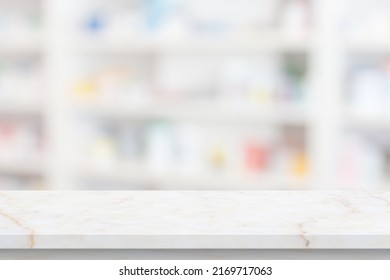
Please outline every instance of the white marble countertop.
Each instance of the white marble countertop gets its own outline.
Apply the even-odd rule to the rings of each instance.
[[[156,192],[0,192],[0,248],[156,248],[314,248],[390,248],[390,192],[382,193],[354,192],[239,192],[235,191],[207,192]]]

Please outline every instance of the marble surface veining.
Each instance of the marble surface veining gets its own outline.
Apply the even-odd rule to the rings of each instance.
[[[375,193],[363,192],[281,192],[198,191],[108,192],[0,192],[0,248],[242,248],[390,248],[390,192]]]

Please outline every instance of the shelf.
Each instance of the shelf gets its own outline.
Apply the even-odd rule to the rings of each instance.
[[[344,116],[345,122],[345,124],[349,125],[349,126],[373,128],[386,129],[390,129],[390,115],[388,114],[360,114],[348,113]]]
[[[4,101],[4,102],[0,100],[0,116],[24,116],[28,117],[39,116],[43,113],[43,109],[41,104],[35,103],[28,103],[8,102]]]
[[[351,184],[345,184],[341,183],[337,188],[331,189],[329,190],[338,190],[353,191],[357,190],[362,191],[367,190],[365,191],[370,191],[389,192],[390,190],[390,182],[384,182],[386,181],[382,182],[363,183]]]
[[[39,54],[44,51],[43,50],[43,45],[40,39],[27,40],[13,41],[7,40],[0,38],[0,55],[10,56],[17,55],[35,55]]]
[[[0,173],[3,174],[21,176],[42,176],[43,174],[43,162],[41,159],[37,158],[33,157],[35,158],[31,158],[23,160],[11,160],[13,161],[0,160]]]
[[[219,52],[247,52],[266,51],[279,52],[284,51],[301,52],[305,52],[309,50],[311,45],[310,39],[306,37],[302,37],[292,38],[284,36],[276,31],[263,34],[259,36],[253,35],[252,37],[240,38],[220,38],[214,39],[196,38],[176,40],[175,39],[153,40],[142,39],[109,41],[108,39],[98,38],[82,39],[73,49],[77,51],[92,53],[140,53],[189,52],[211,52],[215,51]]]
[[[223,20],[223,15],[216,21],[204,18],[194,19],[192,23],[182,22],[176,14],[168,15],[158,28],[150,30],[150,18],[144,28],[130,27],[146,19],[127,21],[126,17],[133,12],[143,14],[142,10],[126,11],[115,3],[106,4],[118,15],[96,13],[96,8],[70,1],[60,0],[52,4],[48,1],[42,2],[42,8],[25,11],[23,5],[12,11],[9,24],[0,36],[0,58],[7,72],[7,62],[31,62],[39,64],[37,69],[44,75],[44,85],[47,90],[47,104],[21,104],[0,100],[0,120],[32,121],[44,143],[50,146],[51,167],[43,168],[40,160],[27,160],[17,163],[0,163],[0,171],[23,176],[28,175],[41,176],[48,181],[49,189],[73,188],[82,187],[82,184],[71,185],[74,176],[111,182],[117,180],[129,186],[136,182],[151,188],[205,189],[209,188],[222,189],[246,188],[251,189],[307,189],[307,180],[286,176],[199,175],[182,175],[178,174],[154,175],[146,171],[121,167],[117,170],[110,171],[77,169],[78,162],[74,150],[78,148],[80,135],[75,135],[84,119],[103,120],[102,126],[98,121],[91,131],[108,131],[106,136],[115,141],[115,133],[127,133],[126,122],[140,120],[140,127],[155,129],[153,121],[173,121],[172,130],[180,129],[188,123],[196,128],[189,132],[197,132],[198,126],[214,125],[198,133],[207,133],[213,129],[232,124],[233,131],[228,128],[218,138],[242,129],[243,134],[253,130],[255,136],[268,138],[268,134],[276,135],[291,142],[304,142],[305,151],[315,175],[311,188],[320,188],[337,179],[332,178],[335,164],[336,144],[343,124],[373,127],[390,128],[390,116],[365,117],[348,115],[344,118],[331,116],[334,108],[338,108],[343,87],[343,57],[353,52],[364,57],[361,53],[378,54],[390,53],[390,40],[352,40],[342,37],[343,22],[341,13],[332,13],[338,9],[331,0],[308,6],[304,3],[290,3],[285,11],[281,5],[270,25],[248,25],[252,17]],[[223,79],[237,76],[237,81],[232,81],[233,86],[247,79],[250,88],[266,88],[275,84],[273,73],[265,73],[261,79],[240,77],[252,68],[251,64],[240,66],[234,58],[259,58],[266,57],[265,65],[275,68],[271,72],[284,69],[286,76],[280,76],[285,87],[302,86],[294,79],[305,75],[305,83],[309,88],[306,106],[267,106],[250,101],[250,107],[242,106],[244,102],[230,102],[230,108],[225,100],[217,99],[219,105],[199,105],[191,100],[184,104],[167,105],[154,103],[157,98],[150,100],[151,104],[140,105],[130,99],[152,83],[151,88],[157,88],[160,79],[169,83],[170,77],[156,77],[156,68],[176,68],[164,61],[176,56],[216,58],[214,76],[210,78],[210,86],[217,92]],[[104,95],[111,90],[123,91],[122,97],[129,100],[117,100],[117,106],[104,104],[69,106],[71,87],[78,88],[80,97],[101,99],[92,93],[100,92]],[[130,85],[119,79],[131,76],[135,83]],[[253,72],[263,73],[262,67],[253,66]],[[24,75],[15,75],[10,78],[23,80]],[[271,148],[276,150],[285,143],[277,143]],[[190,24],[195,32],[184,32]],[[224,66],[230,67],[221,74],[219,68]],[[126,90],[135,92],[133,96],[124,94]],[[23,10],[22,18],[17,15],[18,9]],[[4,10],[6,18],[12,10]],[[124,22],[130,26],[122,29]],[[108,71],[96,69],[107,67]],[[203,29],[209,34],[200,34]],[[183,23],[182,29],[175,28]],[[303,17],[308,21],[303,25]],[[115,82],[120,85],[115,89]]]
[[[308,186],[308,179],[291,176],[246,175],[208,174],[197,174],[187,175],[176,172],[170,172],[162,174],[157,174],[138,168],[126,168],[122,167],[111,170],[96,168],[79,168],[78,175],[79,179],[95,182],[99,182],[100,186],[104,182],[110,182],[106,189],[111,189],[112,183],[123,184],[135,187],[138,189],[183,190],[261,190],[269,189],[280,190],[305,190]]]
[[[355,53],[382,54],[386,54],[390,53],[390,40],[386,39],[382,40],[359,39],[361,40],[351,40],[344,43],[344,48],[349,52]]]
[[[298,125],[308,125],[311,119],[307,117],[303,109],[293,106],[285,106],[275,107],[275,109],[258,107],[256,108],[226,108],[215,106],[207,106],[159,105],[142,107],[142,106],[137,107],[107,106],[92,105],[84,106],[76,106],[77,112],[84,115],[102,118],[118,120],[129,119],[141,120],[156,119],[181,120],[186,120],[211,122],[236,122],[257,123],[261,122],[268,123]]]

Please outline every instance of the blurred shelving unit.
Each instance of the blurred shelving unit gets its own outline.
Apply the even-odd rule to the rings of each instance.
[[[0,188],[22,190],[46,188],[46,174],[44,166],[45,134],[44,121],[45,117],[45,104],[44,100],[45,90],[43,75],[44,61],[44,28],[42,24],[42,0],[27,1],[23,0],[9,1],[1,0],[0,5]]]
[[[0,186],[8,184],[17,189],[45,189],[220,190],[227,189],[260,190],[369,189],[388,189],[387,172],[388,154],[386,140],[377,136],[390,130],[390,115],[385,105],[375,114],[360,114],[351,101],[354,68],[376,68],[385,73],[390,50],[390,40],[369,30],[386,24],[386,7],[378,4],[381,21],[364,24],[347,16],[354,13],[362,21],[367,10],[360,0],[352,4],[350,0],[230,0],[198,0],[112,0],[16,0],[15,8],[6,0],[0,2],[0,41]],[[30,81],[29,88],[35,87],[31,65],[37,65],[44,81],[38,90],[43,97],[23,98],[24,87],[19,88],[21,96],[16,98],[2,97],[3,86],[16,87],[17,81]],[[17,155],[19,161],[2,152],[1,133],[9,130],[7,122],[23,123],[14,133],[29,141],[13,140],[26,156]],[[357,73],[369,82],[376,78],[370,73]],[[359,171],[376,169],[359,178]],[[359,34],[359,27],[363,29],[372,39]],[[360,162],[359,166],[350,171],[351,162]],[[16,27],[12,33],[7,28],[8,22]],[[34,129],[38,131],[31,137],[24,136]],[[349,155],[362,152],[357,160]],[[28,151],[34,145],[40,153]],[[4,144],[3,151],[11,149]]]
[[[121,156],[114,136],[95,131],[99,137],[81,149],[80,154],[91,148],[104,155],[86,162],[78,157],[74,162],[81,162],[81,166],[73,166],[76,184],[109,190],[111,185],[132,189],[207,189],[211,190],[234,189],[289,189],[294,190],[309,189],[309,175],[306,170],[308,165],[304,147],[307,137],[305,132],[298,132],[290,141],[299,146],[296,151],[289,151],[276,159],[276,152],[269,150],[274,145],[283,147],[278,137],[292,130],[309,131],[313,123],[302,96],[293,102],[277,103],[255,100],[279,98],[283,100],[289,94],[273,97],[275,87],[291,86],[298,81],[283,77],[285,85],[274,85],[272,74],[258,72],[259,76],[265,75],[262,81],[252,79],[252,83],[257,84],[257,96],[248,96],[246,100],[227,100],[225,85],[217,79],[229,79],[230,75],[248,75],[246,67],[254,71],[268,71],[267,63],[262,69],[247,62],[270,57],[272,66],[279,76],[284,71],[295,71],[303,76],[307,70],[313,46],[311,26],[308,25],[310,1],[270,1],[264,0],[261,7],[267,11],[260,16],[262,24],[249,22],[246,18],[239,18],[239,11],[226,10],[232,21],[247,24],[253,30],[204,34],[194,34],[201,29],[232,29],[226,18],[217,23],[205,10],[218,8],[221,17],[223,1],[195,3],[187,1],[158,1],[152,2],[140,1],[88,2],[93,5],[75,21],[84,29],[69,49],[78,58],[74,67],[79,70],[91,62],[92,75],[79,71],[84,80],[76,86],[80,100],[73,101],[72,110],[75,122],[85,119],[100,122],[104,130],[121,130],[121,126],[143,126],[140,138],[155,137],[142,145],[143,155],[132,164]],[[161,92],[174,92],[164,74],[176,76],[170,68],[175,62],[183,69],[203,67],[214,80],[213,85],[205,89],[193,89],[193,95],[214,96],[210,99],[199,100],[186,97],[165,98]],[[207,158],[219,166],[216,170],[210,167],[200,172],[194,170],[181,175],[179,166],[192,163],[183,162],[168,170],[151,170],[150,165],[160,165],[159,161],[170,160],[158,150],[171,149],[165,141],[179,143],[175,149],[194,149],[204,156],[202,165],[212,165]],[[128,73],[116,73],[123,69],[123,61],[135,64],[147,77],[142,76],[148,88],[142,93],[150,95],[146,100],[117,100],[114,93],[106,100],[107,88],[113,87],[112,91],[124,92],[123,85],[113,85],[110,80],[121,79],[121,74],[131,80],[131,66]],[[225,143],[226,137],[233,138],[241,133],[239,129],[231,130],[232,135],[219,136],[206,148],[192,143],[191,137],[200,137],[198,141],[206,141],[199,131],[182,132],[182,127],[212,126],[212,130],[223,130],[227,126],[248,127],[249,135]],[[159,34],[154,30],[165,13],[172,13],[172,22],[181,16],[174,13],[185,13],[188,19],[176,24],[176,28],[188,29],[178,36],[168,33]],[[134,36],[127,36],[126,21],[134,17],[135,21],[143,16],[144,8],[156,18],[145,19],[150,30]],[[277,160],[288,172],[282,173],[266,169],[263,165],[275,164]],[[223,170],[220,166],[236,160],[254,170],[245,171],[243,165]],[[202,70],[196,70],[176,77],[177,81],[184,80],[189,76],[201,76]],[[247,8],[260,5],[257,1],[247,1],[241,7],[248,13]],[[194,4],[201,18],[197,19],[190,11]],[[299,64],[285,65],[291,58]],[[193,84],[207,83],[206,78]],[[93,162],[101,162],[100,167],[94,167]],[[216,149],[208,154],[203,149]],[[183,157],[196,157],[190,152]],[[115,25],[123,19],[123,26]],[[169,138],[172,132],[177,139]],[[231,147],[223,152],[224,145]],[[170,6],[178,5],[177,11]],[[108,30],[114,29],[112,35]]]
[[[367,1],[363,0],[355,1],[346,0],[340,29],[343,40],[340,49],[343,54],[343,60],[344,80],[342,85],[343,93],[340,97],[343,109],[342,128],[340,135],[339,159],[338,168],[339,181],[344,188],[348,189],[377,190],[385,191],[390,189],[389,170],[389,131],[390,125],[389,104],[388,100],[390,93],[388,85],[390,80],[389,69],[390,42],[388,34],[390,27],[390,2],[381,0]]]

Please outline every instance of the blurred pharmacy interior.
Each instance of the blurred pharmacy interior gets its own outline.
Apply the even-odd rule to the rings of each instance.
[[[385,0],[57,0],[0,0],[0,189],[9,190],[390,190],[390,1]]]

